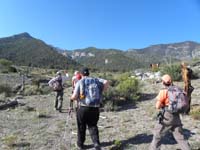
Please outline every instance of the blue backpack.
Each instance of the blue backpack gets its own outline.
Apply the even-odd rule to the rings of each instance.
[[[103,83],[100,82],[97,78],[87,77],[85,78],[84,78],[79,82],[81,82],[80,85],[80,95],[81,103],[82,103],[88,106],[96,106],[98,107],[100,105],[101,99],[103,88]]]

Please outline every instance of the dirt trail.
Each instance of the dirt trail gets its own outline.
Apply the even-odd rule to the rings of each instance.
[[[65,92],[63,113],[59,113],[53,109],[54,103],[54,93],[47,95],[40,95],[23,97],[20,102],[26,105],[17,107],[15,109],[11,109],[0,111],[0,149],[5,150],[9,149],[26,150],[75,150],[76,136],[76,118],[74,112],[71,119],[68,115],[67,110],[69,103],[69,97],[71,93],[71,89],[66,89]],[[102,144],[102,149],[105,150],[114,149],[118,143],[123,145],[123,149],[128,150],[147,150],[152,139],[152,130],[154,126],[156,113],[154,106],[155,102],[155,96],[161,84],[154,85],[144,84],[142,101],[138,102],[136,106],[127,105],[122,108],[124,109],[116,112],[101,112],[101,116],[99,122],[100,139]],[[184,132],[194,150],[200,148],[200,121],[195,121],[189,116],[183,116],[182,118],[184,126]],[[178,146],[171,135],[164,139],[164,143],[161,150],[176,150]],[[194,85],[195,89],[192,103],[196,104],[200,104],[198,100],[200,96],[198,93],[200,92],[199,84],[200,80],[197,80]],[[88,146],[88,150],[92,149],[92,143],[87,130],[86,145]]]

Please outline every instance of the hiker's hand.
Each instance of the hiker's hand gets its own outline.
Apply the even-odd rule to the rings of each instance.
[[[73,94],[70,98],[71,101],[73,101],[77,99],[79,97],[75,94]]]

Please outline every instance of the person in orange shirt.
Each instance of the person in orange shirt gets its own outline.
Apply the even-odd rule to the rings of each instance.
[[[168,87],[172,85],[173,85],[172,79],[171,79],[170,75],[166,74],[162,77],[162,81],[164,88],[160,90],[160,91],[156,98],[157,99],[156,104],[156,109],[160,110],[161,109],[163,110],[162,117],[161,121],[160,119],[158,124],[157,122],[154,129],[153,138],[149,150],[160,150],[161,148],[161,138],[166,135],[167,132],[170,131],[172,132],[175,139],[179,145],[181,149],[182,150],[191,150],[190,146],[188,142],[185,138],[183,134],[182,123],[180,117],[178,113],[173,113],[173,114],[166,110],[169,105],[168,92]]]

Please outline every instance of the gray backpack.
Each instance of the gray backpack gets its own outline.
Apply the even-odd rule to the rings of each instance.
[[[63,89],[62,82],[62,78],[60,78],[54,82],[53,85],[53,90],[56,91],[62,91]]]
[[[175,85],[171,86],[168,89],[168,96],[169,102],[168,111],[172,113],[186,113],[186,111],[187,111],[189,107],[189,103],[188,98],[186,94],[182,89],[177,86],[173,86]]]

